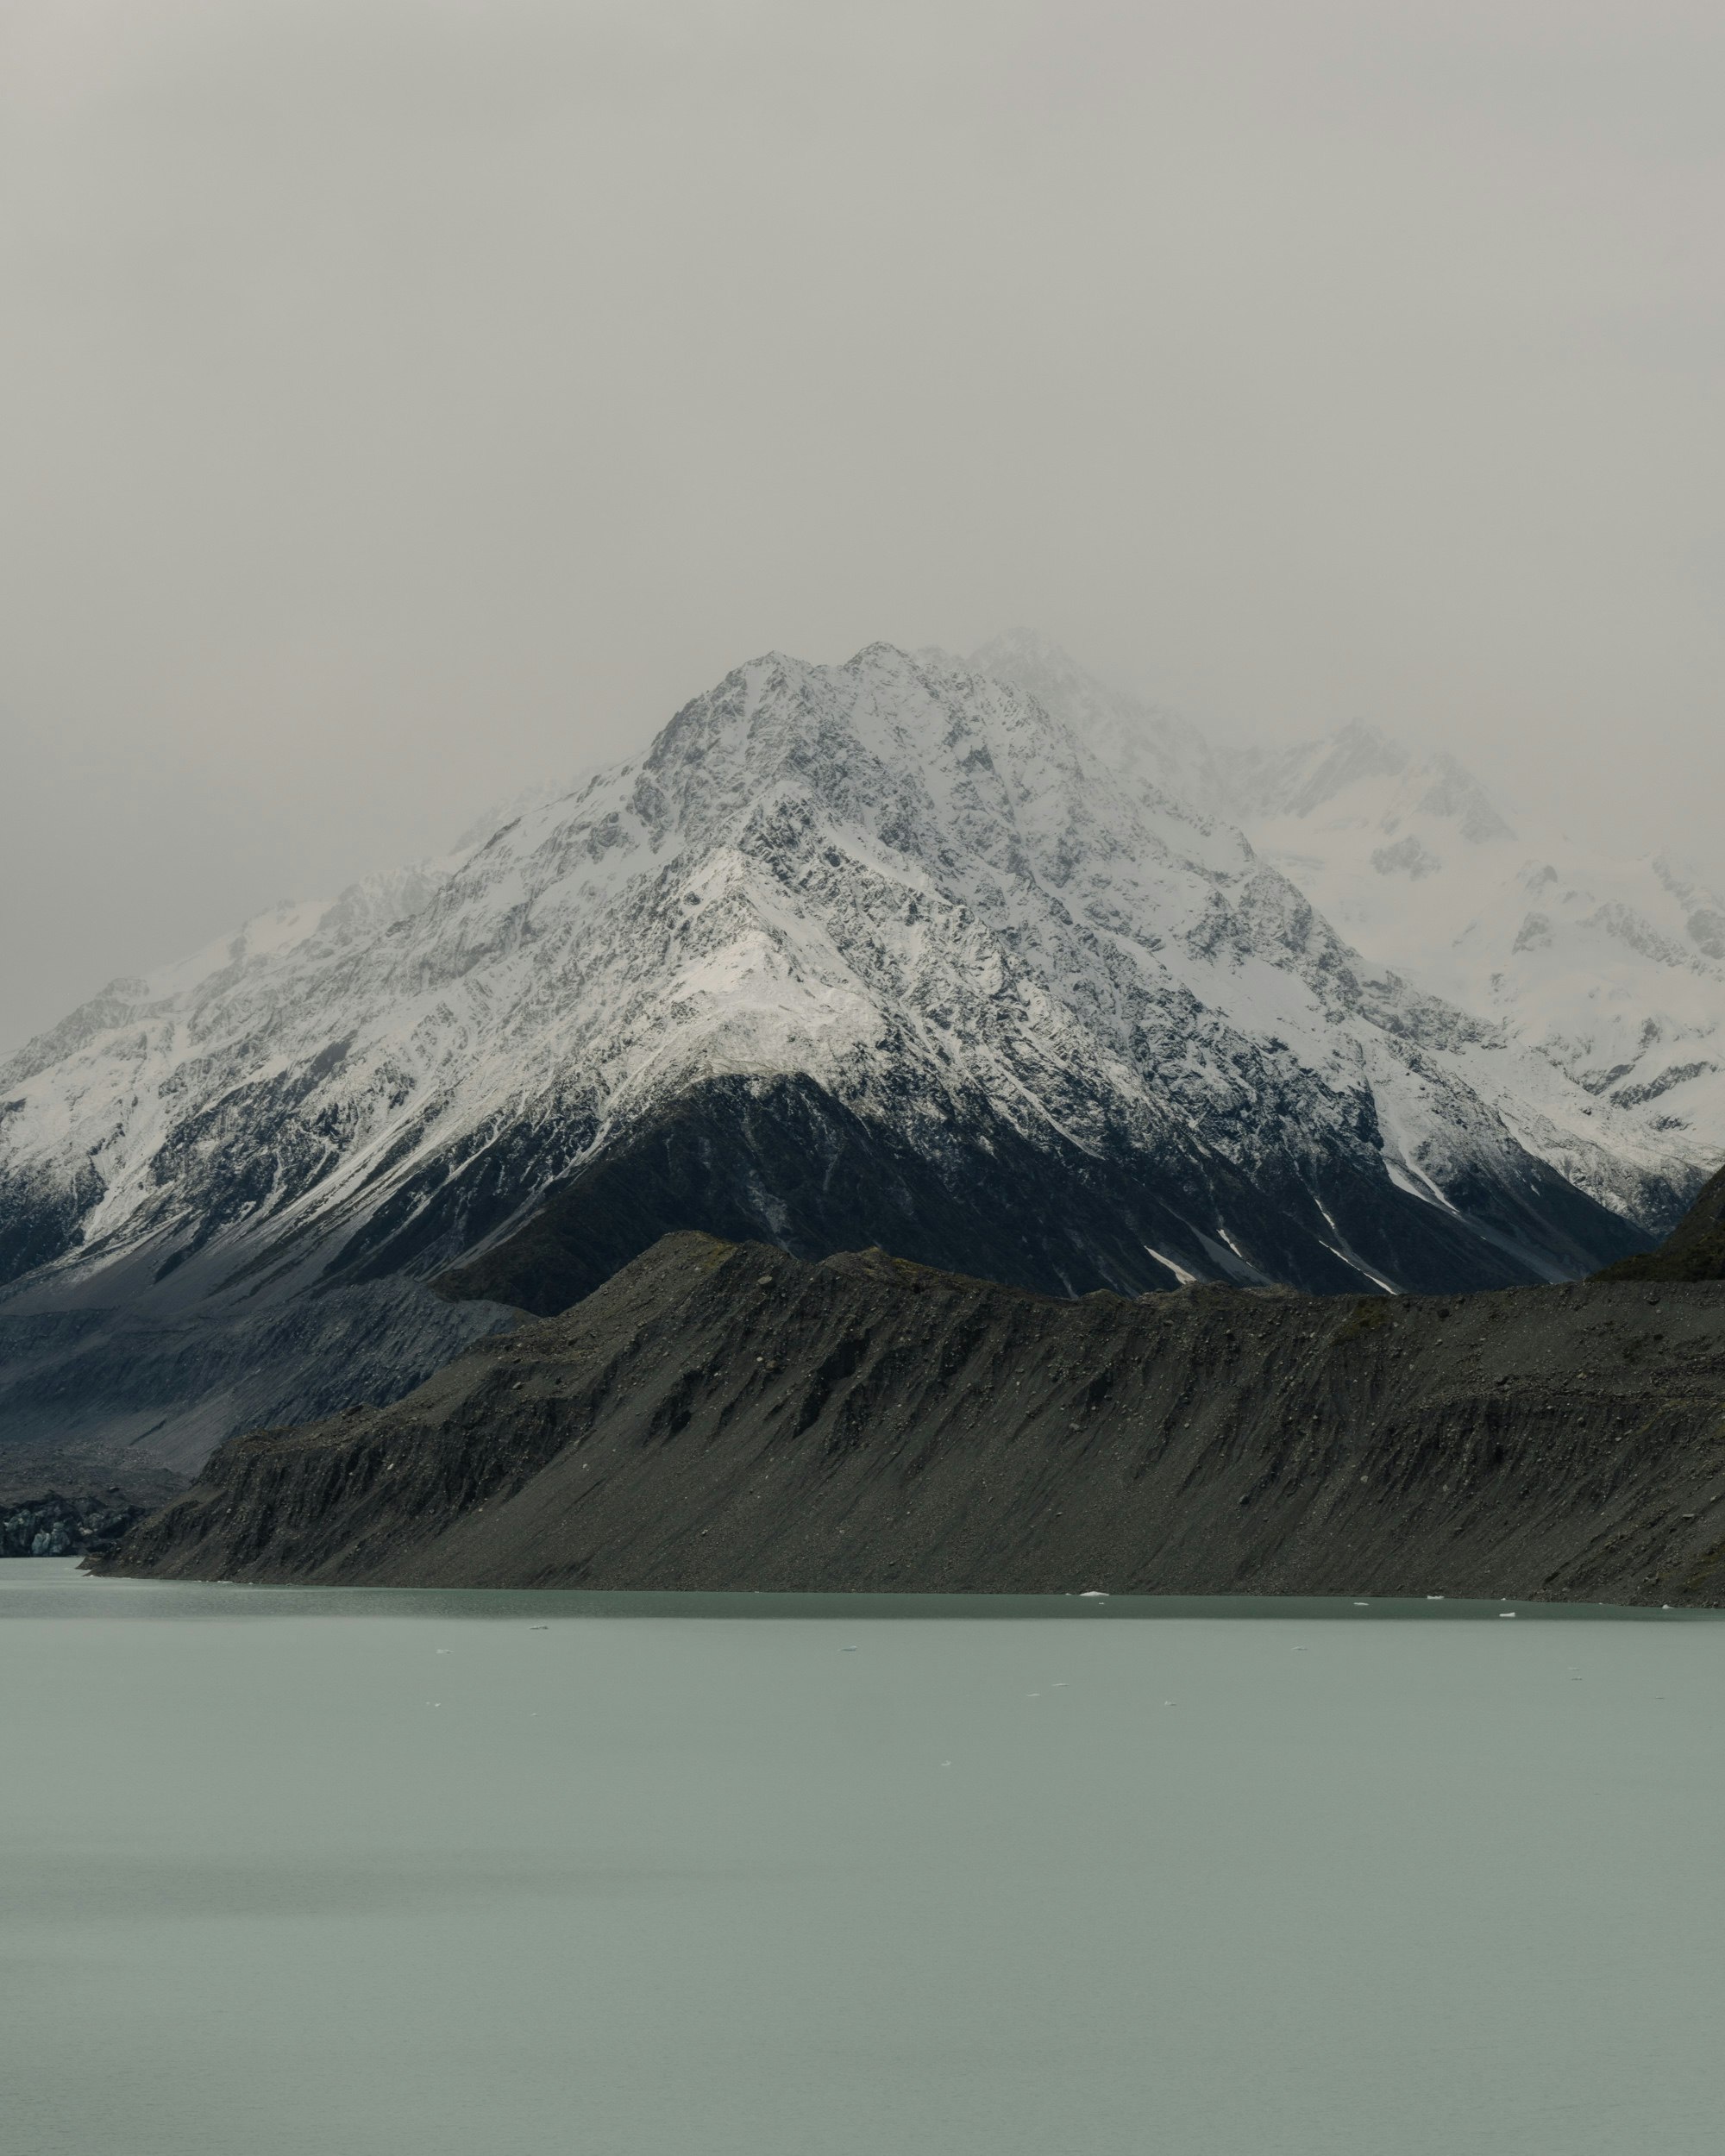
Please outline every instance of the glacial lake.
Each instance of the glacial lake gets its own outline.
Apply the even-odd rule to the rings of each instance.
[[[1716,2151],[1725,2128],[1725,1626],[1708,1616],[1471,1605],[627,1596],[245,1589],[88,1580],[67,1560],[0,1562],[0,2129],[16,2156],[1605,2156]]]

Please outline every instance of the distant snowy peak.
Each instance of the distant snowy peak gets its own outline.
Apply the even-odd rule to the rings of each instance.
[[[1420,757],[1375,724],[1355,719],[1320,740],[1280,751],[1263,749],[1241,754],[1233,769],[1233,809],[1243,820],[1315,820],[1326,826],[1372,828],[1391,841],[1412,824],[1443,826],[1468,846],[1511,839],[1515,835],[1477,780],[1446,751]]]
[[[1252,840],[1367,956],[1492,1022],[1544,1056],[1591,1099],[1634,1116],[1652,1142],[1700,1175],[1725,1152],[1725,908],[1705,887],[1657,862],[1602,854],[1527,818],[1512,828],[1468,774],[1443,758],[1392,772],[1386,758],[1360,756],[1346,783],[1315,784],[1340,778],[1337,757],[1314,760],[1312,776],[1245,819]]]
[[[1214,736],[1180,714],[1099,680],[1052,641],[1026,629],[993,639],[972,655],[972,666],[1019,687],[1065,720],[1116,774],[1139,787],[1148,785],[1210,818],[1255,832],[1268,823],[1376,830],[1389,846],[1416,824],[1440,827],[1458,843],[1475,845],[1511,838],[1512,828],[1477,779],[1446,751],[1420,755],[1370,721],[1353,719],[1316,740],[1280,747]]]
[[[1617,858],[1577,844],[1534,818],[1508,818],[1475,776],[1446,752],[1417,753],[1378,726],[1356,719],[1318,740],[1288,747],[1209,747],[1190,724],[1097,683],[1057,649],[1022,633],[977,655],[1064,715],[1130,784],[1147,776],[1170,792],[1184,783],[1210,817],[1239,824],[1261,856],[1284,873],[1371,965],[1391,969],[1532,1051],[1565,1081],[1541,1111],[1575,1128],[1617,1112],[1615,1145],[1643,1146],[1692,1181],[1725,1155],[1725,900],[1693,869],[1668,861]],[[1518,1075],[1500,1101],[1514,1121],[1527,1082]]]
[[[1661,856],[1652,862],[1654,875],[1681,911],[1686,940],[1705,959],[1725,963],[1725,894],[1705,885],[1692,865]]]

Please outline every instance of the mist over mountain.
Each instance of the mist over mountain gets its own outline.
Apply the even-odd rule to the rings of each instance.
[[[1361,735],[1278,760],[1208,745],[1195,730],[1113,695],[1046,645],[1016,637],[966,663],[875,644],[835,667],[768,654],[677,712],[643,757],[514,806],[466,849],[313,905],[279,907],[184,964],[111,987],[0,1069],[0,1322],[25,1358],[0,1405],[13,1432],[78,1429],[92,1458],[120,1441],[180,1464],[254,1408],[265,1364],[279,1420],[369,1323],[371,1397],[417,1382],[453,1298],[478,1299],[468,1328],[568,1305],[673,1228],[771,1240],[807,1257],[862,1245],[1059,1294],[1155,1290],[1198,1278],[1369,1292],[1497,1286],[1572,1275],[1642,1247],[1675,1219],[1703,1176],[1703,1072],[1709,956],[1678,966],[1656,937],[1607,995],[1609,1022],[1566,1059],[1534,992],[1469,1008],[1410,961],[1395,936],[1339,935],[1313,894],[1385,850],[1384,892],[1446,886],[1443,847],[1497,859],[1518,842],[1464,773],[1411,774],[1393,746]],[[1694,984],[1693,1037],[1649,1041],[1646,1003],[1666,973]],[[1579,938],[1614,935],[1580,898],[1546,911]],[[1312,840],[1304,856],[1268,842],[1290,822]],[[1640,1058],[1602,1079],[1629,1028]],[[392,1326],[416,1344],[390,1375]]]
[[[1671,855],[1615,854],[1569,838],[1552,813],[1532,817],[1498,804],[1476,776],[1442,749],[1422,753],[1363,720],[1292,747],[1218,741],[1189,722],[1096,680],[1049,641],[1020,630],[984,647],[974,663],[1023,688],[1082,730],[1109,767],[1138,785],[1167,787],[1246,833],[1258,856],[1278,868],[1362,957],[1485,1022],[1496,1037],[1549,1063],[1566,1083],[1542,1094],[1544,1112],[1692,1188],[1725,1157],[1725,882]],[[1523,1067],[1495,1100],[1514,1123],[1533,1091]]]

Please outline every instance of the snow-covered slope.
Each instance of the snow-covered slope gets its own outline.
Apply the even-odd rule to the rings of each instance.
[[[1576,845],[1548,824],[1498,815],[1473,780],[1446,757],[1416,762],[1383,738],[1355,727],[1279,785],[1264,785],[1251,823],[1258,847],[1299,883],[1349,938],[1378,962],[1396,963],[1436,993],[1496,1021],[1542,1054],[1590,1097],[1630,1114],[1655,1144],[1704,1173],[1725,1156],[1725,901],[1690,871],[1665,860],[1614,856]]]
[[[1069,724],[1019,690],[965,667],[875,645],[838,667],[771,655],[740,668],[669,722],[645,757],[527,808],[460,857],[253,922],[233,940],[149,980],[118,983],[0,1072],[0,1229],[14,1313],[124,1303],[137,1318],[257,1308],[329,1287],[461,1267],[466,1292],[547,1307],[567,1301],[671,1225],[764,1234],[806,1251],[878,1240],[903,1255],[1057,1288],[1141,1290],[1198,1276],[1285,1280],[1327,1289],[1460,1287],[1581,1271],[1646,1239],[1529,1147],[1469,1073],[1482,1062],[1530,1062],[1457,1012],[1363,969],[1296,889],[1233,830],[1176,803],[1141,774],[1122,783]],[[1652,1216],[1673,1194],[1633,1163],[1614,1201]]]
[[[1314,743],[1273,749],[1211,742],[1189,723],[1095,681],[1046,641],[1021,631],[987,647],[974,663],[1036,696],[1064,718],[1129,785],[1181,786],[1209,812],[1240,825],[1262,858],[1281,869],[1373,970],[1390,971],[1479,1020],[1478,1039],[1460,1060],[1469,1079],[1530,1148],[1606,1201],[1663,1228],[1675,1213],[1647,1189],[1690,1193],[1725,1155],[1725,900],[1694,871],[1666,860],[1615,857],[1571,842],[1547,821],[1506,815],[1472,775],[1446,753],[1420,756],[1377,728],[1357,721]]]

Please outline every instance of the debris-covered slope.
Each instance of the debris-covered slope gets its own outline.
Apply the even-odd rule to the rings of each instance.
[[[1129,1301],[1104,1293],[1067,1302],[918,1268],[874,1252],[804,1263],[774,1248],[671,1236],[563,1315],[480,1342],[397,1406],[230,1441],[192,1489],[126,1538],[113,1569],[186,1577],[618,1589],[1432,1593],[1725,1602],[1725,1284],[1573,1284],[1464,1297],[1390,1300],[1201,1286]]]
[[[516,1323],[522,1313],[485,1300],[450,1303],[411,1281],[385,1281],[248,1307],[242,1298],[172,1313],[97,1307],[16,1315],[0,1307],[0,1489],[120,1478],[129,1490],[153,1501],[188,1479],[214,1446],[235,1430],[315,1417],[354,1401],[391,1401],[433,1373],[475,1337]]]

